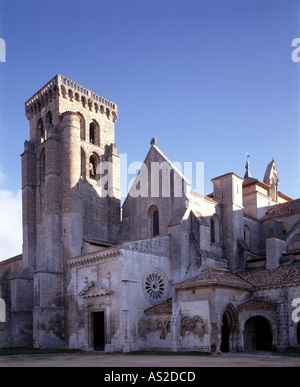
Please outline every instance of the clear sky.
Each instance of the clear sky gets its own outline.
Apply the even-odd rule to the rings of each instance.
[[[25,140],[29,140],[29,125],[24,112],[24,103],[47,82],[58,73],[118,104],[119,118],[116,124],[116,141],[119,154],[127,154],[127,162],[143,161],[150,146],[150,139],[156,136],[158,146],[172,162],[204,162],[204,194],[212,192],[211,178],[232,171],[243,178],[247,150],[249,154],[252,176],[262,180],[267,164],[274,158],[279,172],[280,190],[293,198],[300,198],[299,141],[299,80],[300,64],[291,60],[293,38],[300,38],[299,19],[299,0],[84,0],[50,0],[0,0],[0,37],[6,42],[6,62],[0,64],[0,259],[21,253],[21,194],[21,157]]]

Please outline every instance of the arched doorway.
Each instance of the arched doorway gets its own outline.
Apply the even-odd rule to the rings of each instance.
[[[237,322],[237,318],[235,310],[233,306],[229,305],[226,309],[224,313],[222,318],[221,333],[221,343],[220,348],[221,352],[225,352],[236,351],[238,348],[238,341]]]
[[[261,316],[253,316],[247,320],[245,325],[244,336],[244,349],[247,351],[267,351],[272,349],[273,337],[271,326],[269,322],[265,317]]]
[[[226,313],[224,313],[222,321],[222,325],[221,332],[222,336],[221,347],[220,346],[221,352],[229,352],[229,347],[230,329],[228,319],[226,315]]]

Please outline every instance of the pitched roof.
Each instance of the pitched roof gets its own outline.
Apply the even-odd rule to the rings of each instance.
[[[166,314],[172,314],[172,298],[169,299],[159,304],[149,308],[144,311],[145,315],[149,315]]]
[[[259,289],[286,286],[300,285],[300,265],[298,266],[283,266],[273,269],[266,269],[257,271],[240,273],[234,273],[224,270],[209,268],[205,269],[197,276],[182,282],[174,285],[174,289],[187,289],[213,286],[214,287],[230,287],[244,289],[248,289],[255,288]]]
[[[281,266],[277,268],[271,269],[267,269],[254,272],[244,273],[239,273],[239,276],[243,278],[246,281],[254,285],[258,289],[276,287],[296,285],[300,285],[300,265],[298,266]]]
[[[251,177],[248,177],[244,179],[243,183],[243,187],[249,186],[250,185],[255,184],[263,188],[268,189],[270,188],[270,186],[263,182],[255,178]]]
[[[228,271],[218,269],[210,268],[206,268],[197,276],[182,282],[174,285],[175,289],[185,289],[201,287],[208,287],[212,286],[221,287],[231,287],[245,289],[249,289],[253,287],[251,283],[235,274]]]
[[[296,199],[284,203],[278,204],[272,207],[262,219],[263,220],[267,220],[273,218],[279,218],[285,216],[291,216],[296,214],[300,214],[300,199]]]
[[[269,302],[258,300],[248,300],[238,305],[237,309],[240,310],[254,310],[252,309],[259,310],[276,310],[278,304]]]

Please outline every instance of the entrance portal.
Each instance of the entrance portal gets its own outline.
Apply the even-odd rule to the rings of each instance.
[[[94,343],[94,350],[103,351],[105,347],[105,330],[104,315],[104,311],[100,311],[102,312],[94,312],[93,315],[93,323]]]
[[[267,351],[272,349],[272,333],[270,324],[266,318],[261,316],[254,316],[247,320],[245,325],[244,338],[244,346],[245,350]]]
[[[221,333],[221,343],[220,348],[221,352],[227,352],[236,351],[238,348],[238,342],[237,340],[238,336],[237,325],[237,319],[235,310],[232,305],[228,305],[225,312],[224,313],[222,318]]]
[[[224,316],[223,314],[222,325],[222,329],[221,331],[222,335],[221,348],[220,346],[221,352],[229,352],[229,345],[230,329],[228,319],[225,312]]]

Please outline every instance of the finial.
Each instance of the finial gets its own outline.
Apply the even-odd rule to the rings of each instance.
[[[157,143],[157,139],[156,138],[152,138],[150,142],[151,145],[155,145]]]
[[[247,158],[246,166],[245,164],[246,171],[244,177],[244,179],[251,177],[250,169],[250,165],[249,160],[250,155],[247,150],[246,154]]]

